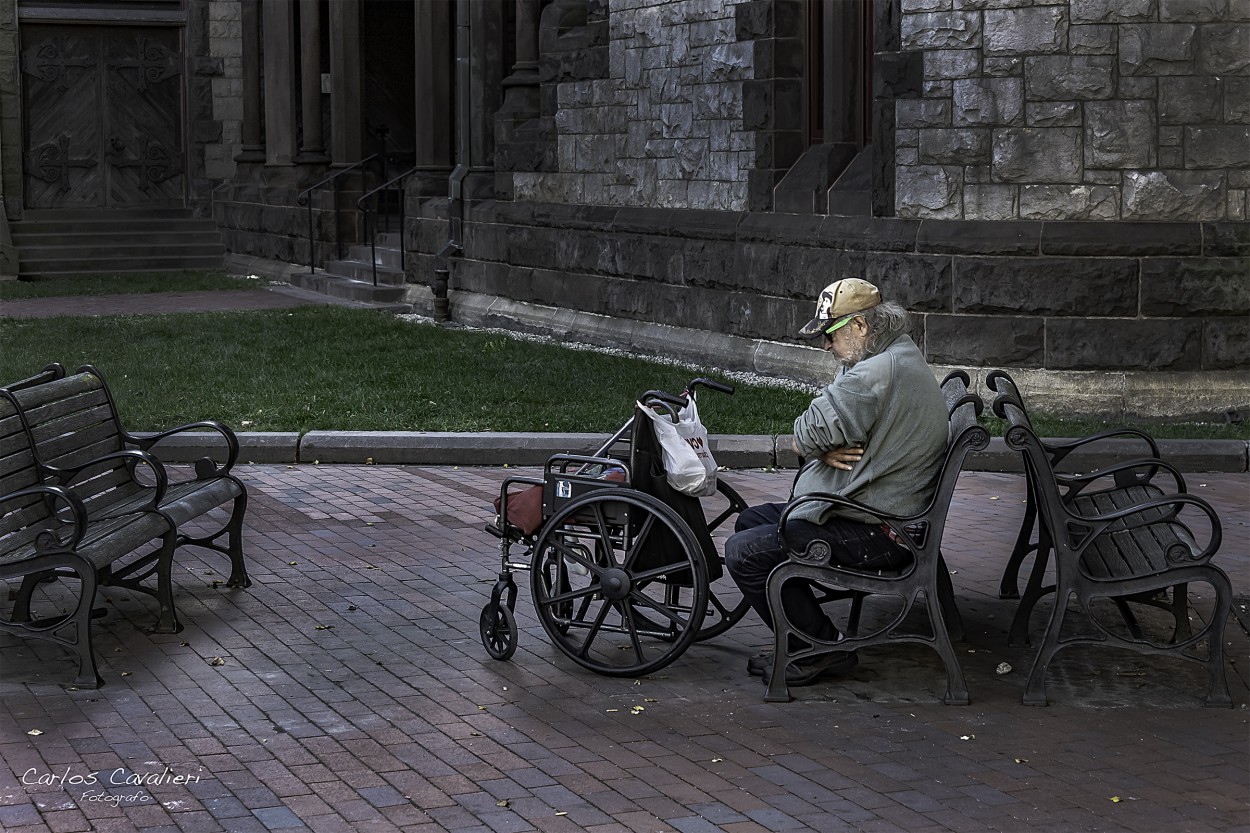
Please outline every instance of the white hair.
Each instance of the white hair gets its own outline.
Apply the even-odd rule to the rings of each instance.
[[[896,302],[885,301],[861,313],[869,332],[869,352],[876,353],[896,337],[907,330],[909,313]]]

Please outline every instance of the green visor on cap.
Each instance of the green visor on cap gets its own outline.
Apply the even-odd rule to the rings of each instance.
[[[823,335],[831,335],[849,323],[858,313],[853,313],[835,322],[823,331]]]
[[[813,338],[824,335],[830,335],[843,327],[860,313],[852,313],[840,318],[816,319],[810,322],[800,330],[800,335]]]

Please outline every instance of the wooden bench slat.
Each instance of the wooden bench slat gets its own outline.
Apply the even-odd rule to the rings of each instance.
[[[45,437],[35,431],[35,440],[39,455],[48,464],[63,468],[77,466],[104,455],[122,450],[123,446],[121,438],[113,427],[105,423],[96,423],[76,434],[57,434]]]

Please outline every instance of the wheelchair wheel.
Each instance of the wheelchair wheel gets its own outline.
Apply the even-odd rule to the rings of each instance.
[[[573,661],[590,670],[609,676],[640,676],[660,670],[681,655],[697,636],[708,607],[706,569],[698,543],[686,523],[663,503],[644,493],[622,488],[595,490],[569,502],[547,521],[536,540],[531,568],[531,594],[538,617],[552,642]],[[686,603],[676,598],[673,588],[680,587]]]
[[[484,606],[479,620],[481,640],[489,655],[496,660],[509,660],[517,648],[517,627],[513,611],[505,604],[498,601],[491,601]]]
[[[723,577],[709,585],[708,603],[703,626],[695,637],[695,641],[703,641],[724,633],[742,619],[750,608],[749,603],[741,597],[732,579],[724,568],[723,555],[720,555]],[[727,506],[719,501],[708,507],[710,513],[714,513],[708,520],[708,530],[713,533],[730,519],[740,513],[748,504],[723,478],[717,477],[717,490],[720,498],[727,502]],[[723,552],[723,544],[717,547]]]

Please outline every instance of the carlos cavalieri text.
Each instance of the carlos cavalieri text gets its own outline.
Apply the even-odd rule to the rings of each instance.
[[[171,768],[167,766],[162,770],[139,773],[123,768],[117,768],[109,772],[92,772],[85,774],[76,774],[68,767],[62,772],[40,772],[35,768],[28,769],[22,775],[21,780],[24,785],[61,786],[92,786],[103,784],[114,786],[136,786],[185,785],[200,782],[201,776],[197,774],[175,774]]]

